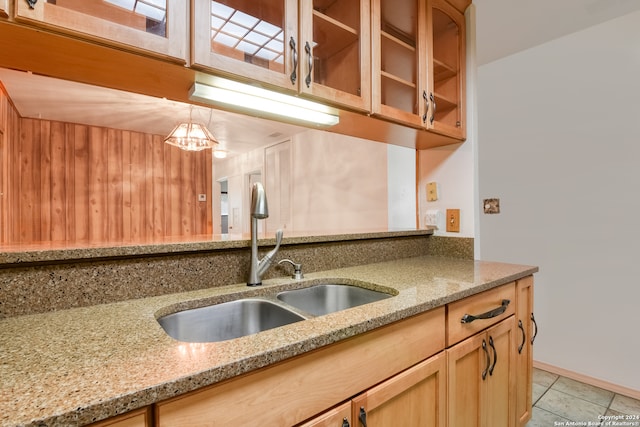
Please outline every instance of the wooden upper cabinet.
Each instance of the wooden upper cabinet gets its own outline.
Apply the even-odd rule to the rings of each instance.
[[[426,119],[426,101],[427,87],[426,28],[426,10],[424,1],[416,0],[372,0],[372,113],[411,126],[422,127]]]
[[[372,113],[396,122],[415,127],[428,129],[440,134],[460,140],[466,139],[465,118],[465,25],[463,13],[444,0],[372,0]]]
[[[250,0],[193,1],[193,16],[192,35],[193,51],[192,66],[253,81],[257,81],[282,88],[330,103],[365,112],[370,111],[370,9],[368,0],[274,0],[267,2],[258,2]]]
[[[429,109],[427,113],[427,127],[435,132],[462,140],[466,139],[466,109],[465,105],[466,91],[465,85],[466,73],[465,21],[463,14],[444,0],[430,0],[427,14],[429,25],[429,61],[428,84]]]
[[[242,77],[297,91],[297,72],[296,67],[298,51],[298,9],[296,0],[275,0],[267,1],[241,0],[192,0],[192,42],[193,56],[191,61],[193,66]]]
[[[57,31],[94,40],[139,52],[149,53],[180,62],[186,62],[188,36],[187,31],[188,25],[186,4],[181,0],[161,0],[145,1],[121,0],[39,0],[31,7],[27,0],[16,0],[15,7],[16,20],[45,27]]]
[[[300,0],[300,41],[298,46],[300,75],[299,87],[301,93],[322,99],[334,104],[361,111],[370,111],[371,76],[370,57],[371,44],[370,37],[370,0]]]
[[[0,18],[7,18],[9,14],[8,5],[9,7],[8,2],[10,0],[0,0]]]

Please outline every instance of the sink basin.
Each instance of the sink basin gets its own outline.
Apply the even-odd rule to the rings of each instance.
[[[168,335],[177,340],[187,342],[215,342],[227,340],[257,333],[266,330],[303,320],[304,318],[296,313],[269,301],[258,299],[242,299],[219,304],[177,312],[158,318],[159,323]]]
[[[298,309],[317,316],[339,311],[392,297],[385,293],[350,285],[338,284],[324,284],[301,289],[281,292],[277,296],[278,299]]]

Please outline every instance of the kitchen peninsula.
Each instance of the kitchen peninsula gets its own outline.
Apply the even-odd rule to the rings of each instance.
[[[430,313],[444,314],[444,307],[464,298],[495,289],[512,288],[537,271],[537,267],[426,255],[306,273],[303,282],[286,277],[270,278],[259,289],[247,288],[243,283],[29,315],[0,319],[0,346],[2,353],[0,400],[0,425],[85,425],[147,406],[150,423],[155,404],[192,391],[261,372],[272,366],[279,366],[345,343],[354,342],[363,334],[374,333]],[[281,290],[321,283],[330,278],[395,294],[392,298],[343,311],[313,318],[249,336],[218,343],[186,343],[175,341],[165,334],[155,319],[171,310],[221,302],[248,296],[266,296]],[[303,421],[314,414],[292,411],[289,415],[277,414],[291,424]],[[162,416],[155,413],[154,424],[163,425]],[[363,354],[359,364],[375,363]],[[513,321],[513,304],[504,315]],[[245,411],[234,412],[238,417],[247,416],[252,411]],[[444,322],[440,326],[439,336],[445,337]],[[433,236],[418,234],[418,239],[427,240]],[[270,401],[269,407],[277,412],[279,406]],[[271,389],[264,397],[280,395]]]

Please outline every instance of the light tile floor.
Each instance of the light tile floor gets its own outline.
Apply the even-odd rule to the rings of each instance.
[[[640,416],[640,400],[635,399],[538,369],[534,368],[533,377],[533,403],[532,418],[526,427],[541,427],[579,425],[606,425],[606,421],[601,416],[620,416],[611,420],[622,423],[609,425],[619,425],[640,426],[640,419],[626,419],[625,415]]]

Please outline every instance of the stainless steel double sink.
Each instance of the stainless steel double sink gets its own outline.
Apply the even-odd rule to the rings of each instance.
[[[283,291],[276,294],[275,299],[259,298],[246,298],[177,312],[159,317],[157,320],[168,335],[177,340],[187,342],[212,342],[223,341],[253,334],[313,317],[347,309],[392,297],[389,293],[381,292],[352,285],[336,283],[326,283],[299,289]]]

